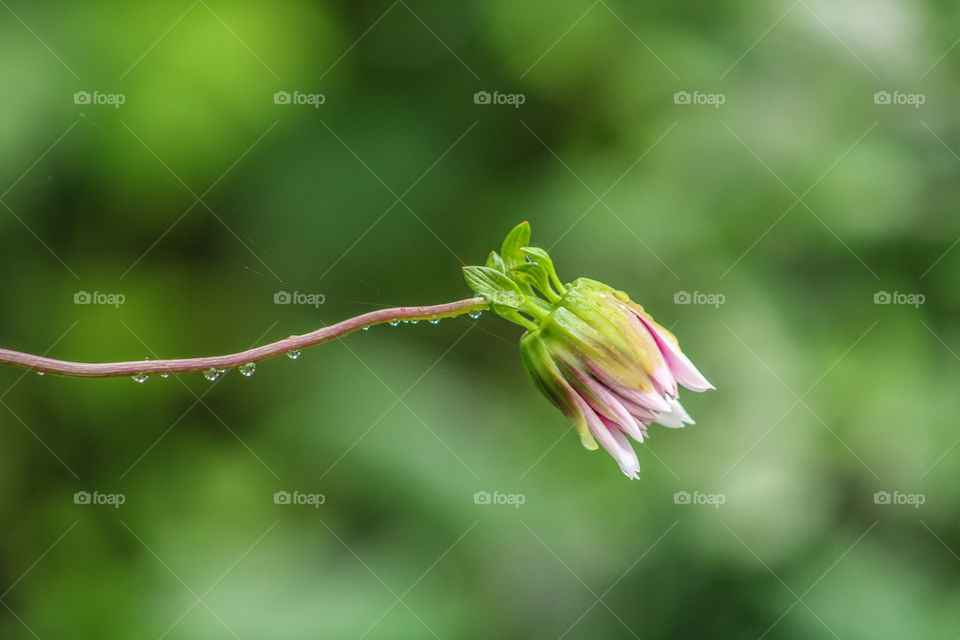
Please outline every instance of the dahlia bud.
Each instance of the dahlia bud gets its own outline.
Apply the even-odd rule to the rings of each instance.
[[[625,475],[631,478],[639,478],[639,461],[626,436],[642,443],[652,422],[675,429],[694,422],[678,401],[678,384],[696,392],[714,388],[681,351],[676,338],[623,293],[602,283],[584,277],[562,285],[545,250],[526,246],[531,231],[525,222],[509,234],[499,255],[493,252],[485,267],[465,267],[465,278],[477,294],[487,299],[495,313],[528,329],[519,340],[523,365],[540,390],[566,415],[573,419],[584,448],[595,450],[600,445],[611,454]]]

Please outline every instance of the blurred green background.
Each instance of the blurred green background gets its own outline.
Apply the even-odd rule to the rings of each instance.
[[[250,380],[232,371],[213,385],[198,376],[85,381],[0,369],[0,638],[955,638],[960,635],[960,453],[956,415],[960,338],[957,320],[960,16],[951,2],[543,2],[303,2],[39,3],[0,1],[0,279],[2,347],[89,361],[208,355],[236,351],[384,306],[440,303],[469,296],[459,267],[482,262],[511,226],[526,219],[567,280],[586,275],[625,289],[673,332],[718,391],[680,396],[698,424],[678,432],[654,426],[651,443],[638,446],[643,479],[628,482],[605,452],[584,452],[568,423],[526,380],[515,347],[520,330],[492,315],[376,329],[262,365]],[[280,291],[323,295],[322,306],[273,304]],[[522,496],[522,506],[474,504],[479,491]],[[77,292],[123,295],[123,305],[74,304]],[[323,505],[274,504],[281,491],[324,496]],[[123,505],[75,503],[75,493],[123,497]]]

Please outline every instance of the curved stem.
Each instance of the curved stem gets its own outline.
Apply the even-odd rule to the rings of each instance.
[[[231,369],[248,363],[266,360],[345,336],[355,331],[387,322],[436,319],[456,316],[489,308],[487,301],[478,297],[440,305],[412,307],[399,307],[370,312],[312,332],[282,340],[234,354],[218,356],[180,359],[134,361],[107,363],[84,363],[61,360],[0,348],[0,365],[7,365],[35,370],[39,373],[47,373],[73,377],[96,378],[196,372],[212,369]]]

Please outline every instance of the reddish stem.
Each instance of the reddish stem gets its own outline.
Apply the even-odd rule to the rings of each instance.
[[[0,348],[0,364],[32,369],[38,372],[75,377],[97,378],[196,372],[212,369],[216,370],[235,368],[248,363],[266,360],[345,336],[355,331],[386,322],[436,319],[455,316],[487,309],[489,305],[480,297],[432,306],[390,308],[363,314],[303,335],[296,336],[234,354],[206,357],[179,359],[135,361],[107,363],[84,363],[61,360]]]

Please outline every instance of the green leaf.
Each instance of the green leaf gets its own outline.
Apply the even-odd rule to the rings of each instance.
[[[468,266],[463,268],[464,276],[469,287],[477,294],[489,302],[495,311],[498,306],[513,309],[519,309],[525,301],[525,297],[516,283],[500,271],[494,268],[485,266]]]
[[[549,276],[550,280],[557,288],[562,295],[565,291],[565,288],[559,279],[556,273],[553,262],[548,253],[544,249],[537,247],[522,247],[521,252],[543,268],[545,273]]]
[[[501,257],[496,251],[491,251],[490,255],[489,255],[485,266],[496,269],[502,273],[506,273],[507,269],[503,259]]]
[[[524,263],[525,259],[521,249],[529,243],[531,232],[529,223],[525,221],[513,228],[504,240],[501,250],[501,255],[508,269]]]
[[[518,282],[526,284],[538,290],[546,295],[549,290],[549,277],[547,272],[542,265],[529,262],[517,266],[510,270],[509,274],[515,278]]]
[[[543,249],[539,247],[532,247],[524,246],[520,248],[521,252],[535,262],[543,265],[549,269],[552,269],[553,265],[552,259],[550,258],[548,253]]]

